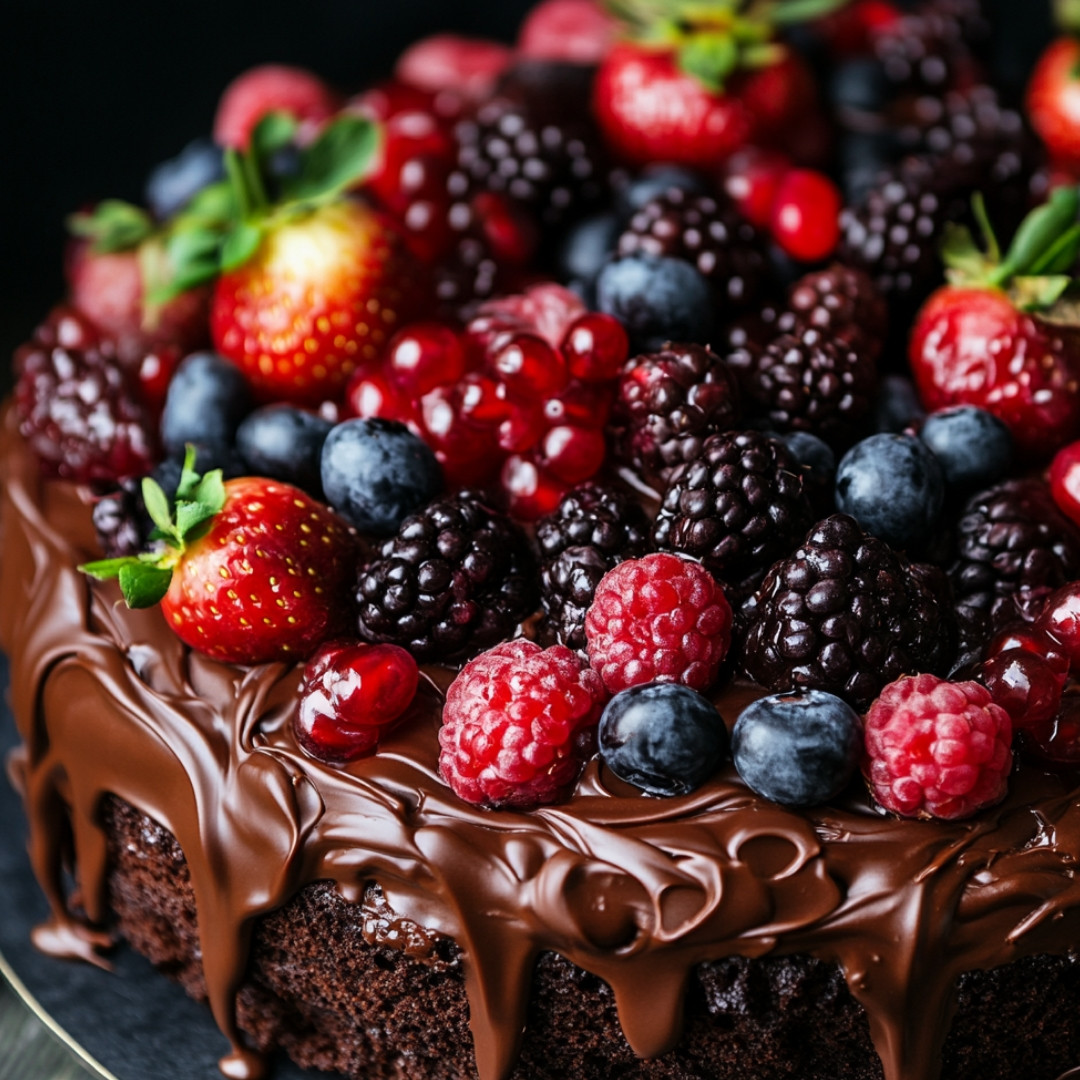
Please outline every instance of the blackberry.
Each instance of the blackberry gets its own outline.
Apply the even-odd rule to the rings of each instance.
[[[550,625],[560,643],[579,649],[585,648],[584,619],[597,585],[606,572],[625,559],[638,557],[649,550],[649,521],[642,506],[627,494],[613,488],[594,483],[585,483],[564,496],[555,512],[538,522],[535,533],[543,560],[541,572],[541,601]]]
[[[489,507],[481,493],[463,492],[435,501],[403,521],[396,535],[384,541],[377,557],[363,567],[358,581],[359,636],[368,641],[393,643],[407,648],[418,660],[462,658],[511,636],[517,624],[535,610],[537,573],[525,534],[510,519]]]
[[[956,607],[962,657],[977,660],[988,641],[997,632],[1018,621],[1036,619],[1047,596],[1062,585],[1080,578],[1080,531],[1058,509],[1046,484],[1036,479],[1018,479],[999,484],[970,498],[957,525],[957,555],[949,570]]]
[[[874,354],[863,338],[855,337],[851,347],[840,339],[832,340],[816,329],[807,329],[799,333],[782,333],[760,351],[752,348],[736,351],[728,359],[736,368],[748,407],[763,414],[774,428],[781,431],[809,431],[833,446],[852,441],[868,423],[877,382]]]
[[[118,360],[111,343],[101,337],[82,317],[66,309],[58,309],[36,330],[32,340],[19,348],[15,355],[16,382],[15,399],[20,431],[37,457],[43,474],[84,483],[112,483],[147,473],[159,454],[153,423],[135,385]]]
[[[122,480],[115,490],[104,495],[93,504],[92,519],[99,545],[106,558],[113,558],[135,555],[143,550],[148,534],[145,522],[148,518],[141,495],[140,486],[134,479]]]
[[[837,694],[861,709],[867,707],[886,684],[911,672],[945,673],[954,659],[955,628],[945,575],[937,568],[909,562],[881,541],[865,534],[851,517],[836,514],[816,524],[793,556],[772,566],[750,606],[743,663],[748,675],[771,690],[816,689]]]
[[[653,198],[634,214],[618,243],[618,253],[623,256],[641,253],[682,259],[694,265],[713,287],[724,307],[736,311],[752,305],[762,292],[769,275],[769,264],[765,246],[758,232],[731,204],[709,195],[700,195],[673,187]]]
[[[799,464],[780,441],[757,431],[721,433],[707,438],[698,455],[675,473],[666,491],[652,533],[657,547],[695,557],[717,578],[736,583],[768,568],[771,563],[793,550],[814,520]]]
[[[925,4],[893,21],[873,35],[873,50],[885,78],[895,94],[918,93],[943,93],[978,69],[971,47],[972,39],[984,35],[977,2],[958,1]]]
[[[630,359],[622,373],[612,413],[611,429],[617,455],[645,477],[666,480],[672,470],[697,455],[707,435],[737,427],[741,414],[737,382],[733,372],[723,360],[704,345],[670,344],[663,350]]]
[[[579,112],[572,118],[545,108],[534,94],[525,101],[499,97],[483,103],[473,116],[460,122],[455,130],[458,141],[458,171],[474,189],[503,194],[529,211],[536,220],[549,227],[580,216],[599,203],[607,188],[607,165],[602,143],[592,123]]]
[[[808,273],[796,281],[789,290],[786,311],[779,316],[779,329],[786,330],[789,324],[797,331],[814,328],[828,340],[870,353],[875,357],[880,353],[887,332],[888,320],[887,306],[870,277],[862,270],[837,263],[826,268]]]

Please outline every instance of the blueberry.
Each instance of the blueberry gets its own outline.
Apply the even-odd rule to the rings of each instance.
[[[692,265],[679,259],[646,255],[632,255],[608,263],[599,273],[596,283],[596,301],[599,310],[620,319],[629,334],[632,348],[649,351],[662,347],[668,341],[703,343],[709,340],[713,327],[713,294],[708,282]]]
[[[200,352],[189,355],[180,363],[169,385],[161,420],[161,437],[168,454],[182,455],[185,444],[189,442],[212,448],[224,448],[232,445],[237,426],[252,406],[250,390],[240,370],[229,361],[212,352]]]
[[[665,796],[688,794],[702,784],[717,768],[727,754],[728,736],[724,722],[713,704],[699,693],[681,684],[651,683],[632,687],[615,695],[606,706],[600,720],[598,733],[600,757],[615,775],[651,794]]]
[[[836,472],[836,457],[831,447],[818,437],[807,432],[795,431],[777,436],[785,445],[798,462],[809,471],[816,482],[832,484]]]
[[[324,441],[333,426],[331,422],[304,410],[284,404],[274,404],[257,409],[240,424],[236,434],[236,446],[253,474],[280,480],[295,485],[316,498],[322,498],[321,459]]]
[[[926,416],[914,384],[909,378],[899,375],[887,375],[881,381],[875,411],[875,424],[878,431],[898,433],[919,425]]]
[[[1005,477],[1013,462],[1013,442],[1008,427],[998,418],[985,410],[972,406],[957,406],[933,414],[927,418],[920,432],[920,437],[939,459],[948,484],[961,489],[986,488]]]
[[[202,476],[215,469],[221,469],[224,479],[230,479],[250,474],[245,462],[231,448],[211,447],[195,444],[196,452],[194,469]],[[171,501],[174,497],[181,479],[184,453],[166,458],[156,466],[150,475],[159,485]]]
[[[931,537],[938,522],[944,499],[945,485],[943,470],[934,453],[917,438],[905,435],[877,434],[855,445],[841,460],[836,476],[836,505],[838,510],[855,518],[865,530],[894,547],[902,549],[916,548]]]
[[[667,163],[654,163],[646,168],[616,194],[616,208],[624,218],[628,218],[654,199],[672,189],[680,190],[692,195],[710,194],[709,186],[701,175],[683,166]]]
[[[188,144],[177,156],[162,163],[152,170],[145,184],[145,202],[158,219],[169,218],[185,207],[195,195],[211,184],[223,179],[225,175],[222,149],[206,138],[200,138]]]
[[[326,438],[321,458],[321,478],[327,501],[362,532],[378,535],[392,535],[406,516],[422,507],[438,493],[442,484],[441,470],[431,449],[400,422],[380,418],[348,420],[334,427]]]
[[[862,741],[862,729],[858,714],[840,698],[817,689],[798,693],[780,694],[760,699],[745,709],[738,718],[732,734],[732,749],[735,766],[743,780],[757,794],[783,805],[798,807],[818,805],[837,795],[849,782],[858,766]]]
[[[559,246],[556,256],[557,270],[563,279],[591,283],[613,253],[622,228],[619,218],[611,212],[605,212],[585,218],[569,229]]]

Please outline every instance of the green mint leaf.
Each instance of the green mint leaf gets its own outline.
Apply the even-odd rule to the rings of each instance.
[[[172,570],[133,561],[120,569],[119,578],[121,591],[129,608],[145,608],[155,605],[166,595],[172,578]]]
[[[300,174],[288,188],[287,195],[296,201],[312,201],[333,198],[362,179],[370,169],[381,141],[381,128],[368,119],[353,115],[343,115],[327,125],[315,141],[305,152]]]
[[[122,568],[132,562],[132,556],[125,556],[94,561],[80,565],[76,568],[81,572],[98,580],[109,580],[117,578]]]
[[[259,226],[246,221],[238,223],[225,237],[220,250],[220,271],[227,273],[239,268],[252,258],[261,244],[263,232]]]
[[[190,501],[196,498],[196,493],[201,477],[196,470],[197,448],[190,443],[185,446],[185,455],[182,467],[181,477],[176,492],[177,501]]]
[[[142,482],[142,493],[148,514],[164,538],[177,535],[177,530],[172,518],[169,500],[160,485],[152,477],[145,477]]]
[[[100,202],[92,212],[71,215],[67,220],[68,228],[73,234],[90,240],[94,251],[98,253],[113,253],[133,249],[154,233],[154,223],[151,217],[145,210],[124,201],[111,199]]]
[[[699,32],[691,35],[680,48],[678,54],[678,63],[681,70],[690,75],[715,92],[721,91],[727,79],[735,70],[739,62],[738,46],[730,34]]]
[[[260,164],[266,163],[273,154],[285,147],[294,140],[299,128],[297,120],[288,112],[275,110],[264,115],[253,130],[251,138],[251,149]]]

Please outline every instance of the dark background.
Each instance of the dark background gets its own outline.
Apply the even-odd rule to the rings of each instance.
[[[7,374],[6,358],[63,292],[61,264],[64,214],[106,195],[138,200],[147,169],[209,130],[218,96],[231,78],[253,64],[276,60],[310,67],[344,90],[355,89],[389,72],[394,57],[410,42],[426,33],[444,29],[510,40],[532,0],[247,0],[0,0],[0,387]],[[995,28],[999,75],[1017,89],[1049,33],[1049,0],[985,0]]]

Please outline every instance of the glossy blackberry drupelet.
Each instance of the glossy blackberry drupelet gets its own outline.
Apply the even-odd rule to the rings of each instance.
[[[406,648],[419,660],[449,660],[468,656],[512,635],[517,624],[535,610],[537,603],[537,571],[525,534],[506,516],[490,508],[481,493],[463,492],[434,501],[404,520],[396,535],[384,541],[378,555],[361,569],[358,586],[359,636],[367,641],[392,643]]]
[[[875,355],[860,336],[849,345],[813,328],[797,333],[782,333],[761,350],[751,347],[733,351],[728,357],[739,376],[747,411],[760,414],[778,431],[810,431],[835,448],[849,443],[868,428],[877,382]]]
[[[638,557],[651,549],[649,538],[650,524],[643,507],[626,492],[593,482],[588,482],[570,491],[561,501],[556,511],[537,522],[535,533],[541,556],[541,601],[550,626],[559,642],[578,649],[585,648],[584,619],[597,585],[605,573],[624,559]]]
[[[910,562],[881,541],[865,534],[851,517],[836,514],[816,524],[795,554],[773,566],[749,606],[743,664],[747,674],[771,690],[820,689],[840,696],[859,709],[867,707],[885,685],[904,674],[915,672],[946,673],[954,662],[955,626],[946,577],[936,568]]]
[[[110,558],[134,555],[141,551],[145,544],[148,531],[144,524],[144,519],[148,519],[137,480],[123,480],[115,490],[104,495],[93,504],[92,519],[99,545],[105,557]]]
[[[658,548],[697,558],[719,580],[738,583],[794,550],[815,519],[804,485],[803,471],[790,451],[777,439],[755,430],[711,435],[694,458],[673,474],[653,527],[653,539]]]
[[[673,186],[649,201],[633,215],[618,242],[618,253],[623,256],[642,253],[677,258],[692,263],[714,288],[721,307],[726,313],[738,312],[752,305],[760,296],[769,278],[768,259],[764,243],[758,232],[730,203],[711,195],[693,194]]]
[[[680,465],[694,458],[708,435],[736,427],[742,417],[736,379],[728,364],[704,345],[673,343],[660,351],[630,358],[621,376],[610,425],[617,457],[646,478],[664,480]]]
[[[349,903],[328,882],[308,886],[283,908],[258,920],[252,932],[252,959],[238,996],[238,1024],[263,1051],[279,1046],[304,1067],[333,1071],[353,1080],[461,1080],[475,1071],[461,955],[453,941],[396,914],[377,884],[368,884],[359,903]],[[756,1080],[881,1080],[881,1067],[872,1048],[865,1014],[850,993],[839,966],[805,956],[727,957],[697,965],[686,994],[684,1035],[678,1046],[658,1059],[638,1060],[621,1033],[613,992],[606,983],[553,953],[543,953],[535,966],[521,1056],[510,1080],[747,1080],[751,1066]],[[943,1078],[956,1080],[1056,1080],[1080,1058],[1080,1033],[1074,1020],[1080,1005],[1080,967],[1071,956],[1040,956],[960,977],[956,1016],[943,1053]],[[184,854],[170,833],[126,803],[107,796],[102,807],[109,852],[108,898],[120,935],[196,999],[206,999],[194,896]]]
[[[876,358],[882,350],[888,327],[888,311],[886,303],[869,276],[857,268],[836,263],[825,268],[808,273],[796,281],[788,292],[787,311],[778,316],[779,329],[798,334],[807,329],[816,329],[826,339],[870,354]]]
[[[606,191],[608,167],[603,144],[585,109],[573,112],[545,107],[542,95],[531,93],[516,98],[498,97],[482,104],[475,114],[457,124],[458,169],[468,186],[506,195],[546,226],[558,225],[579,216],[598,205]]]
[[[1011,624],[1037,618],[1044,600],[1057,588],[1080,577],[1080,531],[1059,511],[1046,485],[1035,479],[1010,480],[973,496],[966,505],[957,527],[957,555],[948,571],[955,600],[962,658],[977,660],[990,637]]]

